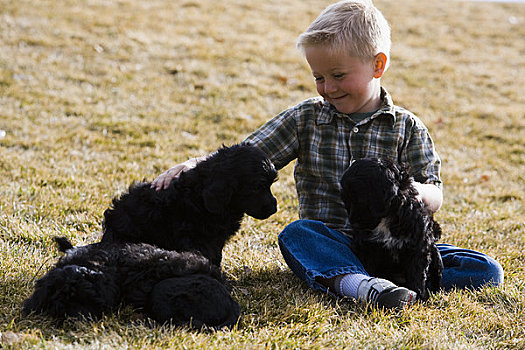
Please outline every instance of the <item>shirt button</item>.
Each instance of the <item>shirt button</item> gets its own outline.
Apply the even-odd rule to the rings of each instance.
[[[351,130],[355,133],[358,133],[359,132],[359,128],[357,127],[355,127]]]

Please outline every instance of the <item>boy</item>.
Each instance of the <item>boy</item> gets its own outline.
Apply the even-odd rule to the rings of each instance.
[[[244,142],[253,144],[265,151],[278,170],[296,158],[295,178],[299,202],[299,220],[288,225],[279,236],[278,241],[283,257],[293,272],[312,288],[331,292],[387,308],[402,308],[415,302],[416,292],[395,285],[389,281],[369,276],[350,248],[352,241],[347,215],[340,197],[340,178],[353,159],[369,157],[386,158],[410,164],[419,198],[433,211],[437,211],[442,203],[440,172],[440,160],[427,129],[419,118],[403,108],[394,105],[389,94],[379,83],[388,66],[391,42],[389,25],[379,10],[366,0],[350,0],[336,3],[327,7],[305,32],[299,36],[297,47],[304,55],[312,71],[320,97],[309,99],[281,113],[250,135]],[[440,244],[439,248],[444,264],[443,289],[471,287],[476,288],[488,283],[497,285],[503,282],[503,271],[499,263],[481,253]],[[152,182],[157,189],[165,187],[173,178],[200,159],[193,159],[168,170]]]

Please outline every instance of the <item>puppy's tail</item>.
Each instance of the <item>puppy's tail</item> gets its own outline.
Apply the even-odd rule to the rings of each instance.
[[[59,251],[64,252],[64,254],[67,250],[71,249],[75,248],[74,247],[70,241],[65,237],[55,237],[54,239],[58,246]]]

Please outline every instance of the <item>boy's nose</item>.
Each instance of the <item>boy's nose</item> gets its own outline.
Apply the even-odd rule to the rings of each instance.
[[[337,87],[335,83],[334,82],[330,80],[326,80],[324,86],[324,92],[329,94],[337,91]]]

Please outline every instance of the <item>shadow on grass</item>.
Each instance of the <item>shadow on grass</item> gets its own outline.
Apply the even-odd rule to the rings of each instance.
[[[313,290],[293,274],[290,270],[274,267],[256,270],[242,268],[231,271],[232,275],[238,277],[230,282],[234,298],[240,303],[243,317],[245,321],[240,326],[251,327],[247,324],[255,322],[261,327],[267,324],[272,325],[276,323],[283,324],[289,324],[307,322],[311,322],[317,318],[321,319],[330,315],[354,314],[363,310],[364,306],[356,303],[350,299],[337,297],[331,294]]]
[[[284,326],[296,324],[309,324],[316,321],[323,322],[336,316],[360,313],[362,306],[347,299],[339,299],[332,295],[312,290],[289,270],[276,267],[256,270],[251,270],[245,267],[230,271],[230,284],[233,296],[241,306],[241,320],[237,328],[239,330],[252,330],[279,325]],[[84,320],[68,319],[61,323],[44,316],[32,314],[26,317],[21,315],[21,307],[23,300],[28,297],[33,290],[33,282],[29,276],[21,281],[10,281],[0,284],[4,296],[2,301],[10,300],[10,305],[2,304],[3,310],[1,320],[2,325],[11,324],[13,329],[18,331],[23,330],[35,332],[45,339],[55,336],[67,338],[71,337],[72,332],[90,332],[101,325],[108,329],[118,330],[133,329],[151,329],[146,320],[139,316],[140,312],[129,307],[122,306],[112,314],[107,314],[100,320]],[[171,327],[153,327],[160,331],[164,329],[172,331]]]

